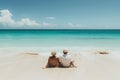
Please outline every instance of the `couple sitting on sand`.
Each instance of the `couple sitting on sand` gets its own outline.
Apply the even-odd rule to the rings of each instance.
[[[69,55],[67,50],[63,50],[63,56],[59,57],[60,58],[56,57],[56,52],[55,51],[50,53],[52,54],[50,55],[53,55],[49,57],[48,62],[46,66],[46,68],[59,67],[65,68],[72,67],[76,67],[73,62],[72,60],[71,62],[71,56]]]

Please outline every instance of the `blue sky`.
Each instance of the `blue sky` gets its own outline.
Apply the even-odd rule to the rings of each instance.
[[[118,0],[0,0],[0,29],[6,28],[9,29],[15,28],[16,29],[22,28],[25,29],[34,29],[32,28],[39,29],[120,29],[120,4],[119,6],[120,1]]]

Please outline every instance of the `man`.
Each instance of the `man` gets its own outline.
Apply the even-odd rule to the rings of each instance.
[[[64,68],[72,67],[76,67],[71,59],[71,55],[69,55],[67,50],[63,50],[63,56],[59,57],[60,65],[60,67],[66,67]]]
[[[59,66],[59,58],[56,57],[56,52],[54,50],[52,53],[51,51],[51,55],[53,55],[48,58],[48,62],[46,66],[46,68],[57,67]]]

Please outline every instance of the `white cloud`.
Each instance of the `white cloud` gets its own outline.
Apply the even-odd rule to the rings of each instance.
[[[49,27],[55,27],[57,25],[53,23],[44,22],[43,21],[42,26]]]
[[[12,14],[7,10],[0,10],[0,23],[4,25],[10,25],[15,24],[15,22],[12,18]]]
[[[53,20],[57,18],[55,17],[46,17],[46,19],[48,19]]]
[[[9,10],[5,9],[4,10],[0,10],[0,24],[7,26],[18,27],[24,26],[28,26],[33,27],[40,26],[40,23],[38,23],[35,21],[28,18],[23,18],[19,21],[16,21],[12,19],[12,15],[13,16],[11,12]]]
[[[79,24],[74,24],[70,22],[68,24],[69,27],[81,27],[81,25]]]
[[[0,24],[5,25],[3,26],[14,27],[27,27],[25,26],[30,27],[55,27],[56,25],[57,24],[45,22],[41,23],[39,21],[39,23],[34,20],[32,20],[28,18],[23,18],[18,21],[13,20],[12,17],[13,16],[11,12],[9,10],[5,9],[4,10],[0,10]],[[45,18],[51,19],[55,19],[55,17],[47,17]]]
[[[30,27],[35,26],[40,26],[40,24],[33,20],[31,20],[28,18],[24,18],[19,21],[15,23],[18,25],[21,26],[32,26]]]

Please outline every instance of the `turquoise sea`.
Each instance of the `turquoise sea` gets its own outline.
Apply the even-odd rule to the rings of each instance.
[[[109,52],[118,50],[117,54],[119,52],[120,48],[120,30],[98,30],[94,29],[88,30],[80,30],[76,29],[72,30],[65,30],[61,29],[57,30],[45,30],[47,29],[41,30],[35,30],[37,29],[29,30],[17,30],[13,29],[15,30],[0,30],[0,57],[15,55],[21,53],[25,53],[30,52],[34,53],[47,54],[47,55],[51,53],[50,52],[54,50],[61,54],[63,49],[67,49],[71,52],[69,53],[85,53],[85,51],[90,51],[87,53],[90,53],[94,51],[101,51],[101,50],[105,51],[109,51]]]
[[[63,46],[68,47],[112,47],[116,48],[120,47],[120,30],[95,30],[97,29],[89,30],[77,30],[73,29],[75,30],[0,30],[0,47],[57,47],[55,46],[60,47],[65,47]]]

